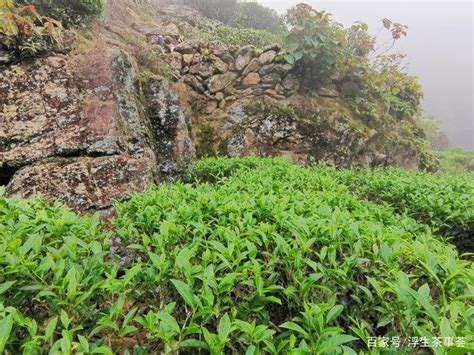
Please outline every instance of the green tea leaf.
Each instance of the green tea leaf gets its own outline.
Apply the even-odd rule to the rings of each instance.
[[[192,309],[196,309],[198,304],[197,303],[196,298],[190,287],[185,283],[179,280],[172,279],[171,281],[183,299]]]

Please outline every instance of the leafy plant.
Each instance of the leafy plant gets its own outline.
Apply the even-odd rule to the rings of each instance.
[[[302,169],[282,159],[245,158],[241,159],[210,158],[198,162],[186,175],[187,184],[178,181],[153,187],[116,206],[117,218],[102,224],[97,216],[78,216],[57,204],[50,204],[37,199],[23,200],[0,198],[0,349],[7,353],[176,353],[181,352],[270,354],[293,353],[356,353],[374,351],[369,346],[370,337],[463,337],[465,344],[434,346],[433,352],[469,352],[473,349],[472,262],[460,259],[454,247],[436,234],[436,221],[443,219],[444,208],[434,209],[433,223],[419,223],[416,207],[408,197],[398,197],[398,203],[388,204],[380,198],[365,199],[363,186],[370,184],[370,176],[396,180],[399,191],[411,183],[419,201],[431,201],[433,182],[452,190],[452,197],[439,205],[456,211],[454,220],[464,221],[460,213],[471,199],[472,182],[461,177],[421,174],[406,182],[399,170],[363,171],[338,170],[322,165]],[[385,181],[390,196],[395,196],[395,188]],[[384,196],[375,183],[371,188],[377,196]],[[361,189],[353,188],[360,174]]]
[[[408,75],[403,64],[404,55],[389,53],[395,42],[406,35],[406,26],[383,19],[383,26],[390,34],[390,40],[376,47],[377,39],[369,33],[367,23],[357,22],[347,29],[339,23],[332,20],[330,15],[324,11],[318,11],[305,4],[299,4],[288,11],[286,20],[291,29],[285,38],[286,61],[295,65],[295,70],[300,74],[305,88],[311,90],[335,83],[355,112],[364,118],[375,120],[384,119],[388,114],[401,119],[414,118],[420,111],[420,101],[423,95],[416,77]],[[344,88],[348,83],[353,89],[349,92],[345,92]]]
[[[285,44],[288,50],[286,60],[291,64],[296,64],[300,71],[311,80],[321,83],[328,79],[341,62],[343,58],[343,50],[344,32],[341,25],[332,21],[330,15],[323,11],[317,11],[310,6],[305,4],[299,4],[288,11],[286,18],[287,22],[292,28],[285,39]]]
[[[98,17],[101,16],[104,10],[105,0],[53,0],[55,1],[47,0],[14,0],[21,5],[34,5],[40,13],[57,19],[67,27],[85,24]]]
[[[48,17],[42,16],[38,13],[35,7],[31,5],[27,6],[15,6],[12,0],[0,0],[0,46],[9,51],[16,57],[25,57],[34,55],[38,52],[45,50],[53,43],[58,41],[60,37],[62,27],[60,22]]]
[[[236,45],[241,46],[252,45],[258,48],[262,48],[268,45],[279,41],[277,36],[265,30],[261,30],[250,28],[236,28],[224,25],[213,25],[208,34],[213,40],[219,40],[228,45]]]
[[[237,6],[235,23],[240,28],[250,28],[268,31],[271,33],[278,34],[287,31],[284,22],[280,17],[275,10],[263,6],[254,1],[244,1],[242,2],[238,2]]]

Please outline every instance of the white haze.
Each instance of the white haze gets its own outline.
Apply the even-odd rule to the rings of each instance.
[[[474,97],[473,84],[474,80],[473,69],[473,1],[467,1],[334,1],[311,1],[304,1],[319,10],[323,9],[331,13],[336,21],[349,25],[358,20],[368,23],[372,32],[376,34],[381,27],[380,20],[386,17],[394,21],[405,24],[409,27],[408,37],[401,40],[395,49],[408,55],[409,71],[419,77],[425,94],[423,105],[426,115],[432,115],[444,122],[445,129],[454,145],[474,150],[474,124],[473,105]],[[284,13],[286,9],[303,1],[281,0],[259,0],[261,4],[275,9],[280,13]]]

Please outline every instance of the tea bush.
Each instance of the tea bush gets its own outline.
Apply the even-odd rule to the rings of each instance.
[[[224,25],[214,25],[208,31],[207,36],[211,40],[219,40],[228,45],[234,45],[241,46],[252,45],[258,48],[262,48],[270,44],[278,42],[278,37],[268,31],[249,28],[236,28]]]
[[[431,349],[436,353],[473,351],[473,263],[459,258],[454,247],[435,235],[427,225],[418,223],[406,214],[396,214],[394,207],[367,201],[358,197],[349,181],[337,176],[337,170],[323,166],[300,168],[280,159],[230,159],[216,158],[199,161],[186,176],[185,181],[159,185],[116,206],[117,217],[109,223],[100,224],[97,217],[79,217],[56,204],[50,205],[38,200],[0,200],[0,342],[0,350],[10,354],[22,352],[103,353],[168,353],[327,354],[367,352],[372,337],[416,337],[429,340],[433,337],[448,337],[454,341]],[[423,350],[419,342],[415,349],[404,348],[406,353]],[[455,185],[453,192],[463,187]]]
[[[283,19],[278,14],[275,10],[263,6],[256,2],[250,1],[244,1],[237,4],[236,21],[237,26],[241,28],[250,28],[264,30],[275,34],[284,32],[286,29]]]
[[[434,231],[455,239],[455,242],[460,243],[470,251],[474,251],[474,241],[472,237],[474,233],[474,180],[470,174],[433,174],[421,172],[409,172],[390,168],[380,169],[362,170],[356,173],[349,171],[334,172],[334,177],[338,176],[342,182],[348,185],[362,197],[372,201],[386,203],[395,208],[397,212],[407,214],[422,223],[428,224]]]
[[[435,152],[437,156],[440,161],[440,167],[441,171],[455,174],[465,172],[465,173],[469,172],[468,169],[469,162],[474,158],[474,151],[470,150],[466,150],[461,148],[451,148],[443,150],[437,151]]]

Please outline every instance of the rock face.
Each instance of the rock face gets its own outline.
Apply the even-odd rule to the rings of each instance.
[[[143,191],[148,184],[159,181],[161,163],[184,160],[193,155],[184,117],[177,104],[177,97],[164,81],[150,84],[150,117],[144,114],[142,104],[139,100],[140,87],[135,68],[127,55],[117,48],[100,45],[88,51],[68,59],[61,56],[52,56],[0,69],[0,183],[8,184],[6,192],[10,196],[29,196],[39,193],[60,199],[70,206],[78,210],[100,209],[109,206],[113,200],[125,198],[131,193]]]
[[[178,173],[181,166],[185,165],[195,159],[195,152],[188,128],[189,123],[181,106],[177,95],[172,89],[169,82],[165,80],[156,81],[154,80],[149,82],[145,95],[147,99],[148,116],[151,124],[151,128],[154,138],[160,171],[167,175],[172,175]]]
[[[400,131],[399,123],[395,121],[387,122],[387,127],[377,130],[354,119],[352,112],[340,99],[321,97],[310,97],[303,95],[295,95],[289,98],[276,99],[266,94],[262,96],[237,101],[225,111],[220,110],[215,112],[205,121],[201,121],[200,126],[204,128],[205,135],[201,132],[197,134],[197,144],[207,144],[206,153],[233,156],[259,155],[264,156],[282,156],[290,159],[299,165],[323,160],[332,165],[344,167],[375,165],[394,165],[414,170],[420,166],[422,158],[417,152],[416,147],[412,146],[409,141],[400,141],[399,136],[404,133]]]
[[[134,158],[124,155],[115,155],[108,157],[102,157],[56,158],[26,167],[18,171],[8,187],[7,192],[10,196],[30,197],[39,193],[48,197],[54,197],[77,210],[82,211],[107,207],[111,205],[115,199],[125,198],[134,193],[142,192],[155,177],[156,163],[153,156],[144,156],[140,158]]]

